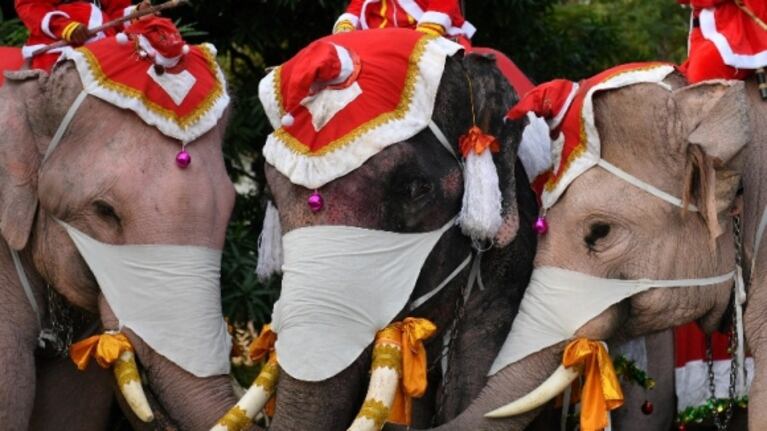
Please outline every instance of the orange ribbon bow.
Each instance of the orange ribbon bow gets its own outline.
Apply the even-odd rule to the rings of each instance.
[[[500,150],[500,145],[497,139],[493,136],[484,133],[478,126],[475,125],[470,128],[468,132],[460,137],[459,141],[460,151],[464,158],[473,150],[478,155],[489,148],[492,153],[498,153]]]
[[[411,425],[412,398],[419,398],[424,395],[428,384],[427,375],[427,360],[426,351],[423,342],[434,334],[437,328],[433,323],[426,319],[418,318],[406,318],[401,322],[394,323],[380,333],[393,342],[402,346],[402,374],[399,388],[397,392],[387,422],[403,425]],[[386,331],[390,329],[395,329],[395,331]]]
[[[85,370],[87,367],[91,358],[94,357],[99,365],[104,368],[110,367],[120,356],[124,351],[133,351],[133,347],[125,335],[119,332],[105,332],[104,334],[92,336],[71,345],[69,351],[70,357],[79,370]]]
[[[623,405],[623,395],[618,378],[613,367],[612,361],[602,342],[580,338],[568,344],[564,352],[562,364],[568,368],[575,366],[583,369],[584,381],[581,396],[580,430],[585,431],[594,431],[603,429],[608,425],[607,412]]]
[[[275,351],[274,346],[278,335],[271,330],[270,324],[264,324],[258,338],[251,342],[249,349],[249,358],[255,362],[262,360],[268,353],[270,357],[270,360]]]
[[[268,353],[268,362],[275,363],[277,362],[276,352],[274,346],[278,335],[272,331],[270,324],[264,324],[257,339],[252,341],[249,347],[249,352],[248,352],[250,359],[256,362],[261,361]],[[276,405],[276,396],[272,395],[265,406],[264,405],[265,414],[270,417],[274,416]]]

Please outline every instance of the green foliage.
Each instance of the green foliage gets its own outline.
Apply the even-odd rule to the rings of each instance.
[[[18,18],[9,19],[5,20],[1,10],[0,12],[0,46],[20,46],[24,44],[28,36],[27,30]]]

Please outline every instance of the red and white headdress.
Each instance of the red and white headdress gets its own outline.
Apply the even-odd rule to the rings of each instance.
[[[517,120],[528,114],[532,124],[525,130],[519,151],[519,155],[544,212],[554,205],[573,180],[601,161],[601,144],[594,117],[593,95],[597,92],[643,83],[660,83],[675,70],[673,66],[663,63],[632,63],[611,68],[577,84],[566,80],[556,80],[540,85],[529,92],[507,113],[507,118]]]
[[[269,135],[263,151],[265,159],[295,184],[315,189],[358,168],[368,159],[390,145],[409,139],[427,127],[430,121],[446,57],[455,54],[462,47],[448,40],[405,29],[381,29],[332,35],[313,42],[290,60],[269,73],[260,83],[259,95],[267,115],[275,131]]]

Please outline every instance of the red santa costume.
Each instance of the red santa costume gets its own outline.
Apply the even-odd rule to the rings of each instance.
[[[767,3],[762,0],[676,0],[680,3],[692,6],[691,26],[688,51],[688,60],[683,64],[681,69],[691,83],[710,79],[743,79],[750,75],[751,70],[767,66]]]
[[[80,25],[85,25],[89,28],[94,28],[102,25],[112,19],[131,13],[135,7],[131,7],[131,0],[104,0],[100,1],[102,9],[92,3],[85,1],[64,2],[60,0],[15,0],[16,12],[28,29],[30,36],[22,50],[23,57],[32,61],[32,67],[49,71],[61,53],[61,49],[54,49],[33,58],[32,54],[39,49],[63,39],[68,40],[72,32]],[[92,36],[88,42],[92,42],[113,34],[114,30],[110,29]]]
[[[475,27],[463,18],[458,0],[350,0],[346,12],[337,19],[333,31],[335,33],[352,30],[394,27],[405,28],[415,28],[428,33],[451,37],[467,43],[476,31]]]

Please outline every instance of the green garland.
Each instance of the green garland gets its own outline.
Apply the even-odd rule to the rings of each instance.
[[[702,423],[713,419],[715,415],[723,414],[731,401],[729,398],[719,398],[714,400],[709,399],[702,405],[694,407],[689,407],[677,415],[677,424],[682,425],[686,425],[692,423]],[[737,407],[745,409],[748,405],[748,396],[735,397],[734,403]]]
[[[617,375],[628,381],[636,384],[648,390],[652,390],[657,385],[654,379],[648,376],[646,372],[637,366],[635,361],[629,359],[623,355],[619,355],[613,359],[613,364]]]

